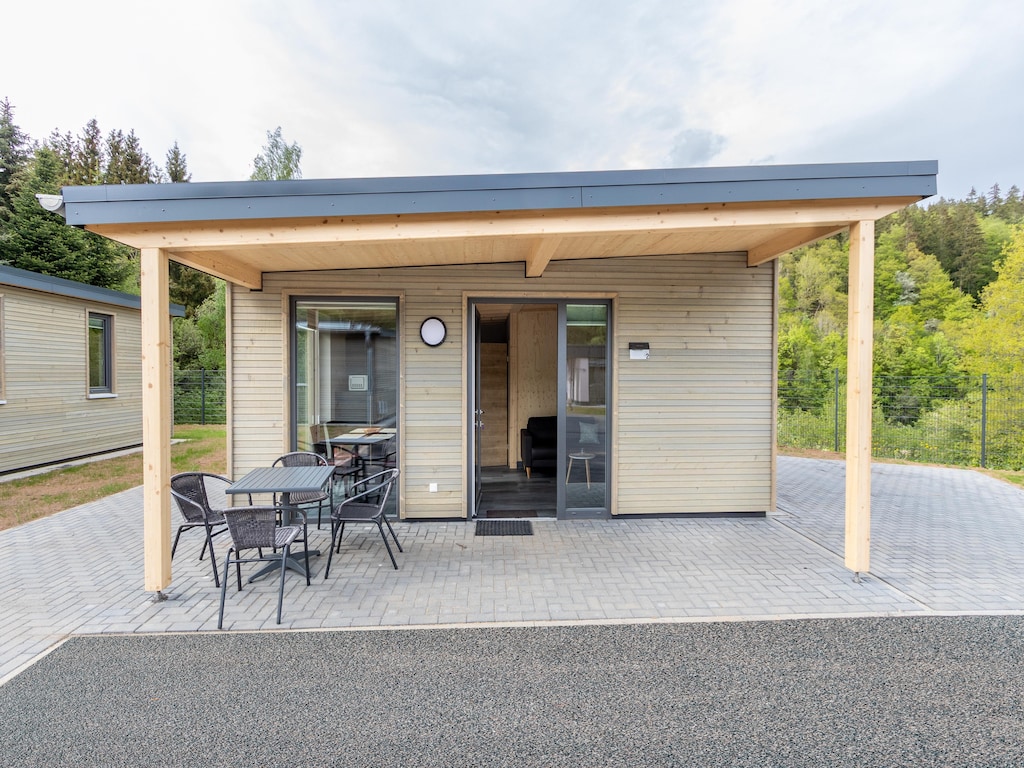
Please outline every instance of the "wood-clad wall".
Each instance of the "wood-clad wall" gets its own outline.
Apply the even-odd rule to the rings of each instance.
[[[767,511],[771,502],[773,398],[773,271],[771,265],[748,269],[744,254],[708,254],[553,262],[540,278],[525,279],[522,263],[327,272],[266,274],[262,292],[233,288],[231,323],[235,333],[231,389],[236,424],[232,442],[231,471],[236,475],[270,461],[288,447],[286,381],[287,313],[288,295],[400,296],[401,353],[401,504],[404,517],[465,517],[467,509],[467,366],[464,323],[467,297],[545,298],[559,296],[613,298],[612,475],[615,514]],[[427,347],[418,340],[418,325],[428,316],[438,316],[447,324],[448,338],[437,348]],[[649,342],[650,360],[629,360],[628,342]]]
[[[141,398],[140,314],[137,310],[3,285],[0,290],[2,312],[4,396],[7,401],[0,406],[0,473],[138,445],[142,443]],[[113,316],[113,380],[115,397],[89,397],[87,320],[89,311]]]
[[[510,465],[515,466],[521,459],[520,430],[526,427],[528,419],[532,416],[552,416],[557,414],[557,307],[553,305],[526,305],[513,315],[511,326],[512,348],[512,377],[515,396],[513,401],[510,452],[514,460]]]
[[[484,467],[507,466],[509,461],[507,438],[508,432],[508,345],[500,343],[480,343],[481,366],[481,408],[484,412],[481,416],[484,427],[481,431],[481,462]]]

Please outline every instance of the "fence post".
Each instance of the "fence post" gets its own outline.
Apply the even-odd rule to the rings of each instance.
[[[838,368],[834,368],[834,451],[838,454],[840,450],[839,407],[839,378],[840,372]]]
[[[987,377],[987,373],[983,373],[982,378],[981,411],[981,435],[980,464],[981,468],[986,468],[987,452]]]
[[[205,400],[206,396],[205,387],[205,367],[201,371],[201,424],[205,426]]]

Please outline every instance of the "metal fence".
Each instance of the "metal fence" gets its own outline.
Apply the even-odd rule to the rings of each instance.
[[[1024,468],[1024,379],[962,375],[942,377],[876,377],[873,383],[873,416],[872,447],[874,456],[932,463],[1019,470]],[[845,452],[846,382],[838,369],[827,379],[799,380],[779,375],[778,444],[783,447]],[[226,381],[224,371],[184,370],[174,372],[174,424],[226,424]]]
[[[872,454],[877,458],[891,458],[932,463],[1018,470],[1024,468],[1024,380],[1005,377],[956,375],[941,377],[875,377],[873,384]],[[798,380],[779,375],[778,446],[845,452],[846,384],[837,369],[830,380]]]
[[[226,372],[202,370],[178,370],[173,373],[174,389],[174,424],[226,424]]]

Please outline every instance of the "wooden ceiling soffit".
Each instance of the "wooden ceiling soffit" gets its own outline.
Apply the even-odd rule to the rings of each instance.
[[[811,228],[787,230],[748,250],[747,257],[747,267],[754,267],[778,257],[796,248],[808,245],[845,230],[847,226],[824,226]]]
[[[187,251],[168,252],[169,258],[179,263],[209,274],[235,284],[254,290],[262,290],[262,272],[258,269],[221,253],[204,251],[196,253]]]
[[[87,229],[137,248],[149,247],[192,252],[230,248],[253,248],[350,242],[365,244],[425,240],[437,241],[482,238],[531,238],[554,236],[618,235],[727,228],[773,228],[844,227],[853,221],[876,220],[917,200],[888,198],[879,200],[849,200],[784,203],[691,205],[656,209],[647,208],[472,214],[299,219],[268,219],[252,221],[194,222],[171,224],[135,224],[91,225]]]
[[[562,238],[560,237],[547,237],[539,240],[532,245],[526,261],[526,277],[538,277],[542,276],[544,271],[557,250]]]

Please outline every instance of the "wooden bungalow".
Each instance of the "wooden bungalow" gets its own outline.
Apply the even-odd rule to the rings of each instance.
[[[394,435],[390,459],[401,469],[397,514],[406,519],[461,518],[512,511],[487,507],[486,488],[496,478],[506,499],[521,492],[558,519],[647,515],[763,513],[773,510],[775,477],[776,256],[838,232],[850,233],[847,567],[868,571],[873,261],[874,221],[936,192],[935,162],[885,163],[67,188],[63,192],[65,221],[140,249],[142,262],[146,477],[146,589],[159,592],[171,582],[169,479],[167,264],[171,259],[228,280],[228,471],[236,477],[292,448],[316,448],[323,429],[349,435],[375,430]]]
[[[7,266],[0,266],[0,475],[140,446],[142,441],[141,297]],[[164,304],[163,323],[169,327],[168,315],[184,316],[183,307]]]

